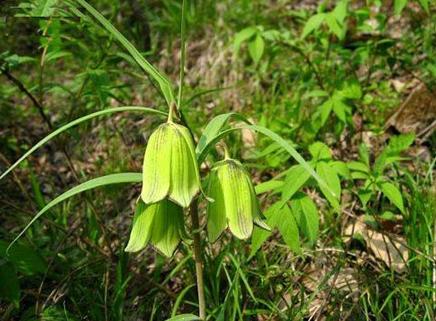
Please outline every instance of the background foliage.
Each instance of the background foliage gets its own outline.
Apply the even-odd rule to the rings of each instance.
[[[184,96],[185,116],[199,136],[208,121],[220,113],[239,112],[255,123],[273,129],[299,150],[338,197],[320,187],[277,143],[247,130],[229,135],[230,153],[242,159],[252,174],[268,223],[275,228],[271,233],[257,229],[249,242],[236,241],[226,234],[214,245],[206,245],[206,295],[210,320],[435,320],[435,298],[434,272],[435,200],[434,179],[435,147],[434,122],[436,118],[435,79],[436,7],[432,1],[207,1],[189,1],[186,17],[188,39]],[[119,113],[82,124],[57,137],[0,183],[0,320],[162,320],[176,314],[193,312],[196,302],[194,263],[189,245],[183,243],[175,257],[168,261],[150,247],[139,255],[127,255],[124,251],[140,185],[115,185],[88,192],[54,207],[30,228],[23,239],[6,255],[7,245],[47,202],[76,184],[106,174],[140,171],[144,148],[150,133],[162,119],[137,113]],[[163,84],[151,82],[117,41],[72,1],[40,0],[8,1],[0,7],[0,167],[2,172],[47,133],[80,116],[118,106],[141,105],[164,111],[165,99],[153,87]],[[98,1],[90,3],[104,16],[112,22],[146,59],[165,73],[174,84],[178,80],[179,68],[181,3],[177,1]],[[208,159],[209,164],[220,155],[212,154]]]

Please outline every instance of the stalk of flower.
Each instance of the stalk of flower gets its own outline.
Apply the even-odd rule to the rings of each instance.
[[[213,167],[209,176],[208,195],[215,201],[209,203],[207,209],[207,226],[209,241],[215,242],[228,226],[232,234],[241,239],[245,239],[251,236],[253,228],[253,223],[265,229],[270,229],[264,221],[250,176],[242,164],[237,160],[230,158],[227,150],[224,145],[225,156],[224,160],[217,162]]]

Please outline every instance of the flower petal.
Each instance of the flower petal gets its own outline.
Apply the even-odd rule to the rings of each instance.
[[[143,202],[140,199],[136,207],[135,214],[133,219],[132,228],[130,235],[129,241],[125,249],[126,252],[136,252],[146,247],[147,244],[151,236],[151,232],[154,218],[156,211],[157,206],[154,204],[148,206]]]
[[[217,169],[212,169],[209,177],[208,188],[208,194],[214,201],[208,203],[207,214],[207,225],[208,237],[210,242],[215,242],[223,232],[227,226],[227,219],[225,209],[225,202],[224,198],[223,189],[217,173]]]
[[[243,239],[250,237],[253,229],[253,206],[250,187],[245,178],[246,174],[243,169],[242,164],[233,160],[227,160],[225,165],[219,167],[218,174],[224,193],[226,215],[228,220],[229,227],[232,233],[238,238]]]
[[[181,240],[183,233],[184,226],[183,215],[183,209],[177,205],[168,200],[164,200],[156,204],[159,207],[155,216],[151,238],[151,243],[161,252],[167,257],[171,257]]]
[[[145,151],[143,167],[143,180],[141,196],[142,199],[146,204],[158,202],[166,197],[170,188],[170,176],[171,154],[171,144],[172,136],[167,124],[165,124],[158,127],[158,128],[150,137]]]

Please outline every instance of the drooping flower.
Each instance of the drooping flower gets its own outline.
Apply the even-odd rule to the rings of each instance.
[[[133,221],[132,228],[128,244],[125,249],[126,252],[136,252],[144,248],[149,242],[162,253],[168,257],[171,257],[183,237],[185,233],[183,215],[183,208],[166,199],[159,202],[147,205],[140,200],[137,205]]]
[[[183,207],[187,207],[198,192],[200,188],[200,179],[193,141],[189,130],[184,126],[168,121],[157,128],[150,137],[145,153],[143,167],[143,182],[141,196],[142,200],[147,204],[154,203],[167,198],[179,205]]]
[[[215,242],[228,225],[230,230],[237,238],[244,239],[249,238],[253,230],[253,223],[265,229],[270,229],[263,220],[258,201],[249,175],[245,168],[239,161],[226,157],[227,158],[215,164],[211,171],[209,178],[208,192],[208,196],[215,201],[208,203],[207,214],[207,225],[209,240]]]

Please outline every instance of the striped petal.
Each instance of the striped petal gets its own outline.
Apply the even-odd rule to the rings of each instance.
[[[215,242],[223,232],[227,226],[227,219],[225,209],[225,202],[223,190],[223,186],[222,186],[218,176],[217,170],[216,168],[211,171],[209,178],[208,187],[208,196],[214,200],[208,203],[207,214],[207,225],[208,237],[210,242]]]
[[[187,207],[198,192],[200,187],[199,172],[194,152],[194,146],[189,132],[187,128],[176,124],[170,124],[172,132],[171,153],[171,163],[170,188],[168,196],[171,200],[183,207]]]
[[[251,235],[253,228],[253,206],[250,188],[245,178],[245,174],[241,164],[234,160],[226,160],[226,165],[221,166],[218,170],[218,176],[222,186],[223,186],[223,193],[225,201],[225,210],[231,232],[237,237],[241,239],[246,239]]]
[[[171,149],[172,131],[169,129],[167,124],[163,124],[150,136],[148,144],[145,151],[143,167],[143,182],[141,196],[142,199],[146,204],[158,202],[166,197],[170,188],[170,183]]]
[[[180,242],[184,232],[183,209],[179,206],[168,200],[164,200],[156,204],[157,208],[154,220],[152,233],[151,236],[151,243],[163,254],[168,257],[171,257]]]
[[[136,252],[146,247],[149,240],[150,240],[153,222],[155,215],[157,207],[155,204],[148,206],[143,202],[139,199],[135,212],[132,225],[132,229],[130,235],[129,241],[125,249],[126,252]]]

